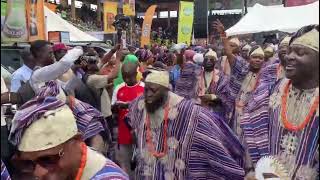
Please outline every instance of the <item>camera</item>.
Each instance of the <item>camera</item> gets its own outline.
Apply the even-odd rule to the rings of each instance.
[[[81,56],[80,59],[81,61],[85,61],[89,63],[90,64],[95,64],[98,60],[99,59],[95,56],[93,56],[83,55],[85,56]]]
[[[126,16],[125,16],[122,14],[118,14],[117,16],[116,14],[115,20],[112,25],[116,28],[117,32],[117,39],[118,43],[121,43],[122,33],[122,31],[124,31],[128,30],[130,22],[131,22],[130,17]]]
[[[98,57],[94,55],[90,55],[86,54],[84,55],[79,57],[74,63],[74,64],[79,65],[84,61],[90,64],[94,64],[98,61]]]
[[[119,29],[123,30],[127,30],[129,26],[130,22],[130,17],[126,16],[122,14],[118,14],[117,16],[116,14],[115,20],[112,25],[118,30]]]

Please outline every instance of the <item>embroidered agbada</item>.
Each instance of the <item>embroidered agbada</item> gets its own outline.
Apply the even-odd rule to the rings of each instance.
[[[311,121],[300,131],[294,132],[284,128],[281,117],[281,97],[283,94],[284,86],[288,83],[288,79],[285,78],[280,80],[272,86],[268,88],[268,83],[263,87],[259,87],[259,91],[255,94],[249,103],[247,111],[243,115],[241,125],[250,155],[254,164],[262,157],[267,156],[273,156],[282,164],[288,172],[290,179],[305,179],[309,180],[316,179],[319,168],[319,146],[318,142],[319,136],[319,107],[317,108],[316,113],[312,114]],[[312,89],[311,92],[302,92],[296,89],[291,88],[288,96],[287,115],[289,119],[295,119],[297,118],[303,121],[307,113],[300,113],[302,108],[309,113],[310,105],[314,101],[313,99],[318,95],[314,94]],[[303,97],[301,101],[297,101],[299,93]]]
[[[169,93],[169,99],[175,99],[178,101],[170,101],[169,106],[170,110],[168,115],[169,119],[168,122],[167,135],[168,151],[166,155],[158,159],[152,155],[147,147],[146,138],[146,126],[145,121],[146,111],[144,107],[144,97],[142,96],[134,101],[130,107],[129,117],[131,126],[135,131],[137,138],[137,158],[136,179],[151,179],[155,180],[166,179],[204,179],[227,180],[231,179],[238,180],[243,180],[244,176],[244,171],[241,165],[243,161],[244,150],[237,138],[232,131],[227,125],[222,118],[204,108],[196,105],[190,101],[182,98],[172,93]],[[152,126],[153,141],[157,152],[161,152],[163,148],[164,133],[163,132],[164,122],[154,121],[150,121],[155,124]]]
[[[184,66],[182,70],[181,69],[180,77],[176,82],[175,86],[175,90],[174,92],[180,96],[184,97],[184,98],[192,100],[197,101],[199,96],[204,94],[204,86],[203,71],[202,67],[190,62],[189,62],[184,65]]]
[[[87,159],[83,172],[81,179],[82,180],[107,180],[111,179],[122,180],[129,180],[129,178],[127,174],[117,165],[113,162],[97,152],[87,147]]]
[[[285,78],[285,70],[283,66],[281,65],[279,60],[276,60],[275,63],[272,64],[267,66],[261,70],[261,74],[259,80],[258,86],[254,93],[259,93],[259,92],[261,89],[262,88],[274,86],[275,83],[279,80]]]
[[[216,96],[219,100],[217,104],[216,102],[214,105],[216,107],[212,108],[213,112],[220,114],[223,117],[227,120],[228,119],[227,112],[231,112],[231,110],[228,105],[224,103],[228,97],[229,95],[228,87],[229,83],[229,76],[226,76],[223,72],[218,70],[219,69],[214,69],[214,70],[211,74],[212,77],[209,82],[211,83],[205,83],[209,85],[207,85],[206,94],[212,94]],[[207,79],[205,76],[205,81],[207,81]],[[228,121],[225,122],[229,123],[228,122]]]
[[[108,160],[104,168],[102,169],[93,176],[90,180],[114,180],[112,179],[121,180],[129,180],[129,177],[113,162],[109,160]]]
[[[240,122],[240,118],[242,115],[242,113],[246,107],[246,105],[251,97],[259,78],[259,74],[255,73],[249,71],[249,63],[241,57],[237,55],[235,64],[232,68],[229,85],[228,89],[229,91],[229,96],[226,98],[224,103],[228,105],[231,110],[229,113],[229,119],[230,117],[229,124],[230,126],[238,136],[241,136]]]

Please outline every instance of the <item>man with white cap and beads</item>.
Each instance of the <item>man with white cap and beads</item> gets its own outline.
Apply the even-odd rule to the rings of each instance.
[[[263,179],[265,174],[271,174],[273,178],[284,179],[300,179],[313,180],[319,178],[319,146],[318,142],[319,138],[319,40],[319,25],[312,25],[301,28],[291,38],[287,54],[285,57],[285,76],[270,87],[262,88],[259,93],[254,96],[248,105],[248,110],[244,113],[242,124],[245,137],[250,155],[252,159],[252,169],[255,170],[255,177],[258,179]]]
[[[289,45],[289,42],[291,38],[290,36],[287,36],[279,43],[278,59],[277,59],[271,64],[265,67],[261,72],[261,74],[258,87],[256,89],[256,93],[259,93],[260,91],[261,88],[266,88],[266,84],[269,84],[269,87],[276,83],[279,80],[283,78],[285,78],[285,56],[287,53]]]
[[[191,101],[183,98],[173,93],[169,89],[169,75],[167,71],[159,69],[148,69],[147,75],[145,79],[145,89],[144,94],[131,103],[129,108],[128,121],[131,128],[137,138],[137,152],[136,157],[137,161],[136,174],[136,179],[151,179],[155,180],[166,179],[232,179],[239,180],[244,178],[244,172],[241,165],[243,160],[243,148],[234,134],[222,118],[206,109],[196,105]]]
[[[25,104],[18,110],[14,117],[9,139],[17,148],[17,152],[13,158],[14,166],[35,179],[50,179],[65,180],[69,179],[84,180],[95,179],[99,180],[106,179],[128,179],[128,176],[115,164],[111,161],[107,159],[102,155],[86,146],[82,139],[77,127],[76,121],[72,112],[69,107],[63,102],[54,97],[36,97]]]
[[[228,78],[229,76],[224,75],[223,72],[216,68],[215,67],[218,57],[217,58],[217,53],[211,49],[209,49],[209,51],[205,54],[205,58],[203,66],[204,68],[204,73],[205,91],[205,95],[200,97],[203,105],[208,108],[217,113],[225,117],[225,112],[227,111],[224,109],[229,107],[224,106],[220,98],[225,98],[225,95],[228,95],[228,93],[226,85],[228,85]]]
[[[220,34],[221,37],[224,44],[224,50],[228,58],[228,62],[232,68],[231,70],[230,81],[228,86],[229,94],[225,100],[225,102],[231,110],[229,115],[229,125],[239,137],[243,134],[240,127],[240,120],[244,110],[252,95],[252,94],[257,87],[259,82],[260,72],[264,62],[264,53],[263,49],[259,46],[254,46],[249,53],[249,63],[240,56],[236,56],[232,53],[229,41],[226,36],[223,25],[220,21],[216,21],[214,24],[215,27]]]

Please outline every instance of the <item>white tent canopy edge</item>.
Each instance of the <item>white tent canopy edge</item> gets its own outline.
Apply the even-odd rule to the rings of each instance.
[[[100,41],[102,41],[94,37],[87,33],[80,30],[62,18],[46,7],[44,7],[44,9],[46,20],[46,30],[47,32],[52,31],[66,31],[70,33],[70,41],[73,42],[78,42],[83,41],[81,42],[89,41],[95,41],[95,42]]]
[[[302,27],[313,24],[319,24],[319,18],[318,14],[319,8],[319,1],[306,5],[302,6],[290,7],[268,6],[264,6],[257,4],[236,24],[230,28],[226,32],[228,36],[248,34],[264,32],[275,31],[279,31],[291,33],[296,31]]]

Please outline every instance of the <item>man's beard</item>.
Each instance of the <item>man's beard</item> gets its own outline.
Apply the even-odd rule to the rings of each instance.
[[[167,95],[163,95],[157,100],[150,104],[150,103],[145,102],[146,109],[148,113],[153,113],[160,108],[163,107],[163,106],[166,102],[168,98],[168,93]]]

